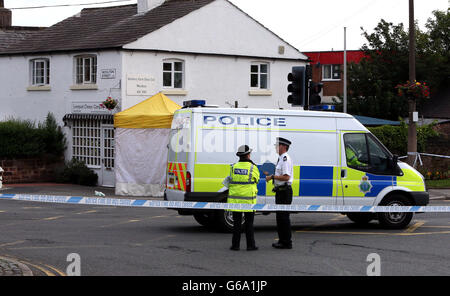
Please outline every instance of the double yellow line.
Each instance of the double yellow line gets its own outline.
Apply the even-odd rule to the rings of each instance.
[[[8,255],[9,256],[4,257],[0,257],[11,261],[20,263],[28,267],[30,266],[40,271],[46,275],[47,276],[67,276],[64,272],[60,270],[55,267],[45,264],[36,264],[20,259],[15,258]]]

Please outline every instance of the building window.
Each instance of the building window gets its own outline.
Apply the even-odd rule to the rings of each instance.
[[[268,89],[269,81],[269,65],[266,63],[252,63],[250,70],[250,86],[251,88],[262,89]]]
[[[341,78],[341,74],[340,65],[323,65],[323,72],[322,70],[323,75],[322,79],[325,80],[340,80]]]
[[[33,59],[35,60],[31,60],[31,85],[35,86],[48,85],[49,85],[50,81],[50,64],[49,59]]]
[[[163,87],[166,88],[182,89],[184,86],[184,62],[179,60],[165,60],[163,63]]]
[[[97,76],[97,57],[93,55],[87,56],[75,56],[75,65],[76,69],[75,73],[76,79],[76,84],[95,84]]]

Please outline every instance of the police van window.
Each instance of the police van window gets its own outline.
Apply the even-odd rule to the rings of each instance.
[[[390,154],[375,137],[367,133],[350,133],[344,135],[344,139],[345,151],[347,166],[359,170],[377,174],[383,174],[390,173],[389,168]]]
[[[389,170],[389,162],[390,156],[388,153],[372,135],[370,135],[367,137],[370,156],[370,168],[373,173],[381,173],[388,172]]]
[[[349,133],[344,135],[344,146],[346,158],[347,166],[360,170],[367,171],[369,162],[369,156],[367,147],[366,135],[363,133]]]

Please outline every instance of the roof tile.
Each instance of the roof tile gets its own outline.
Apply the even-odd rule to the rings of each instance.
[[[166,2],[144,14],[137,14],[137,4],[129,5],[109,7],[83,9],[80,13],[64,20],[44,30],[35,33],[31,36],[24,36],[25,38],[16,42],[11,42],[9,46],[5,47],[0,47],[0,54],[7,54],[64,51],[71,50],[82,50],[120,47],[136,40],[206,5],[216,0],[166,0]],[[12,36],[9,38],[16,38]]]

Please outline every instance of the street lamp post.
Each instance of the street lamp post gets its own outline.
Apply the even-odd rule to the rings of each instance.
[[[408,98],[409,110],[409,116],[408,139],[408,164],[413,165],[415,161],[417,150],[417,134],[416,123],[413,116],[416,110],[416,102],[414,97]],[[414,83],[416,79],[415,58],[415,35],[414,12],[414,0],[409,0],[409,79],[410,83]]]

